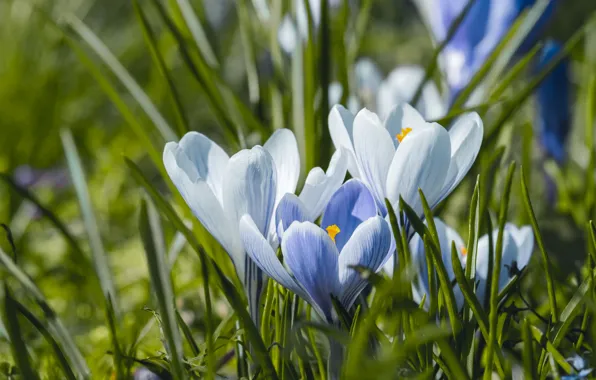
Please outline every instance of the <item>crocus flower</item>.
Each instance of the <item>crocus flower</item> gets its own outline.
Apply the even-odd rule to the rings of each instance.
[[[356,116],[341,106],[335,106],[331,111],[329,117],[329,130],[336,149],[344,148],[349,151],[348,169],[353,177],[361,179],[370,189],[382,215],[386,215],[385,198],[389,199],[394,208],[398,208],[400,196],[421,216],[422,206],[419,197],[418,188],[422,189],[431,207],[435,206],[449,194],[458,185],[474,162],[481,145],[483,133],[483,123],[477,113],[469,113],[459,118],[448,131],[436,123],[427,123],[415,109],[405,103],[396,107],[383,122],[372,112],[366,109],[361,110]]]
[[[539,135],[546,154],[561,164],[565,158],[565,144],[571,124],[571,118],[569,104],[569,95],[570,89],[569,78],[569,61],[566,59],[555,67],[539,86],[536,94],[537,98],[537,114]],[[563,46],[553,41],[549,41],[544,45],[537,69],[540,70],[550,63],[554,56],[561,52]]]
[[[163,161],[168,174],[197,219],[222,246],[230,256],[249,296],[249,304],[254,319],[258,314],[258,300],[260,295],[263,275],[244,252],[239,233],[239,221],[243,215],[250,215],[258,231],[271,246],[277,247],[277,240],[273,218],[276,206],[284,194],[295,192],[300,169],[300,162],[296,140],[292,132],[284,128],[275,132],[264,145],[242,150],[231,157],[220,147],[204,135],[196,132],[189,132],[178,143],[168,142],[164,149]],[[311,169],[300,197],[311,216],[318,217],[333,193],[343,182],[347,164],[340,150],[334,154],[326,173],[320,168]]]
[[[425,69],[415,65],[406,65],[395,67],[384,80],[381,71],[372,60],[363,57],[355,64],[356,92],[366,107],[371,109],[378,114],[381,119],[385,119],[397,105],[410,102],[414,96],[425,75]],[[447,106],[446,100],[440,94],[434,82],[428,80],[424,85],[420,98],[414,106],[426,120],[437,120],[446,114]]]
[[[580,356],[576,354],[572,357],[568,358],[567,361],[570,362],[574,370],[575,371],[571,374],[561,377],[561,380],[578,380],[587,379],[589,375],[593,372],[593,368],[587,368],[587,364],[585,359]]]
[[[430,289],[428,272],[426,254],[424,243],[420,235],[416,234],[410,239],[409,247],[414,265],[417,274],[417,278],[412,286],[413,294],[413,300],[419,304],[426,295],[425,307],[429,308],[430,302]],[[466,248],[462,239],[456,230],[448,226],[439,218],[434,218],[434,221],[439,239],[442,260],[446,269],[451,283],[455,280],[451,257],[451,249],[452,243],[455,243],[456,248],[461,255],[467,254]],[[454,289],[457,306],[461,309],[464,299],[458,285]],[[393,273],[393,260],[388,260],[385,269],[390,275]],[[434,281],[438,284],[438,278]]]
[[[505,288],[516,274],[517,274],[528,265],[534,246],[534,237],[530,226],[524,226],[519,228],[512,224],[507,223],[504,230],[502,252],[501,267],[499,279],[499,290]],[[489,235],[484,235],[478,241],[476,264],[476,282],[477,280],[476,294],[481,304],[484,304],[487,293],[487,283],[489,264]],[[493,253],[495,251],[498,232],[496,228],[492,233],[493,249]],[[461,260],[465,263],[466,257],[464,254]]]
[[[451,97],[456,96],[468,83],[512,26],[517,17],[525,10],[534,4],[536,0],[477,0],[458,28],[455,34],[445,47],[441,56],[447,82],[451,90]],[[439,43],[445,40],[450,27],[463,10],[468,0],[416,0],[421,13],[432,33],[435,41]],[[518,53],[522,54],[534,45],[540,32],[548,20],[553,15],[556,1],[551,0],[543,14],[521,45]]]
[[[302,204],[294,199],[295,209],[287,208],[279,218],[281,224],[294,220],[283,232],[281,243],[283,263],[279,260],[274,251],[259,231],[257,226],[250,215],[244,215],[239,226],[244,246],[248,254],[267,275],[308,302],[323,319],[330,323],[334,321],[332,300],[331,295],[337,298],[345,309],[350,308],[367,283],[352,266],[363,266],[375,272],[379,270],[390,254],[391,244],[391,231],[387,222],[377,214],[374,198],[365,185],[357,180],[350,180],[335,192],[324,212],[321,228],[310,221],[300,221],[308,218],[300,210]]]

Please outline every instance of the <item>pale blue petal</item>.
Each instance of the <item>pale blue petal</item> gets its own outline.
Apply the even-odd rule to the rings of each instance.
[[[336,149],[337,150],[343,148],[349,152],[347,155],[348,164],[347,168],[353,178],[359,178],[360,174],[357,162],[356,161],[353,143],[353,131],[354,115],[348,110],[341,105],[335,105],[330,111],[328,119],[328,126],[330,135]]]
[[[534,247],[534,237],[532,229],[530,226],[524,226],[518,229],[514,224],[507,223],[505,227],[509,232],[512,236],[515,241],[518,251],[518,255],[516,259],[516,265],[520,270],[527,266],[530,260]]]
[[[223,198],[224,202],[224,209],[230,220],[238,223],[243,214],[249,214],[263,235],[267,236],[274,209],[276,193],[276,174],[275,165],[271,156],[264,148],[257,146],[249,150],[242,150],[230,158],[224,178]]]
[[[287,129],[277,129],[264,145],[263,148],[268,151],[273,159],[276,170],[276,181],[277,185],[276,198],[276,204],[280,201],[284,194],[295,192],[300,172],[300,159],[296,139],[293,133]]]
[[[376,216],[360,224],[340,253],[338,266],[339,272],[339,279],[342,291],[341,300],[344,307],[349,308],[366,285],[367,281],[361,277],[359,273],[350,266],[362,266],[367,268],[376,273],[381,267],[387,256],[391,243],[391,230],[387,222],[380,216]]]
[[[349,153],[346,149],[342,148],[335,152],[331,159],[326,173],[321,168],[317,167],[312,169],[307,176],[305,183],[299,198],[308,209],[310,215],[309,220],[316,220],[321,214],[329,201],[331,197],[344,181],[347,169],[347,158]]]
[[[321,226],[325,230],[328,226],[337,225],[341,231],[335,237],[335,242],[339,251],[341,251],[356,229],[361,223],[378,214],[375,201],[372,195],[366,186],[358,180],[351,179],[339,188],[334,194],[328,204],[323,215]]]
[[[282,238],[283,234],[294,221],[302,222],[311,221],[309,211],[296,195],[288,193],[281,200],[276,210],[276,215],[277,237]]]
[[[207,230],[223,247],[233,260],[239,275],[244,269],[244,254],[238,234],[237,226],[229,221],[224,212],[222,206],[209,185],[200,176],[197,168],[177,143],[171,142],[166,144],[163,155],[164,166],[170,178],[195,216]]]
[[[340,292],[338,276],[338,252],[335,245],[325,231],[311,222],[294,222],[286,231],[282,239],[282,250],[285,262],[296,280],[320,309],[327,320],[331,320],[333,305],[332,307],[331,295],[339,296]]]
[[[486,234],[478,242],[478,247],[476,269],[476,277],[478,284],[476,294],[481,303],[484,304],[485,300],[487,286],[491,286],[487,283],[489,264],[489,240]],[[501,266],[499,280],[499,290],[503,289],[511,279],[509,270],[505,265],[511,265],[517,256],[517,247],[515,241],[510,233],[506,229],[503,234],[503,246]],[[498,230],[495,229],[492,234],[493,246],[493,251],[495,253]],[[494,256],[493,261],[494,264]]]

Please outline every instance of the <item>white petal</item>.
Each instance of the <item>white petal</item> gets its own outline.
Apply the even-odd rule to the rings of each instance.
[[[349,111],[345,109],[342,105],[335,105],[330,111],[328,119],[329,132],[336,150],[339,150],[343,147],[349,152],[348,157],[348,169],[353,178],[359,178],[360,175],[358,166],[354,155],[353,136],[354,115]]]
[[[478,247],[476,269],[476,278],[478,282],[477,290],[476,294],[483,305],[487,292],[486,288],[491,286],[487,283],[489,264],[489,240],[488,235],[483,235],[478,241]],[[499,291],[510,281],[509,270],[505,265],[510,266],[517,256],[517,246],[514,239],[506,228],[503,234],[503,244],[501,266],[499,280]],[[493,254],[495,253],[498,234],[498,230],[496,229],[492,232],[493,250]]]
[[[239,274],[244,268],[244,255],[236,228],[229,229],[230,224],[224,213],[223,208],[207,183],[198,174],[196,167],[177,143],[171,142],[166,144],[164,151],[163,159],[166,170],[172,181],[196,217],[207,230],[224,248],[233,260]]]
[[[385,210],[384,201],[386,195],[385,186],[389,169],[395,150],[392,138],[389,133],[382,125],[376,114],[366,109],[362,109],[356,116],[354,123],[354,143],[356,156],[361,172],[361,179],[369,186],[378,204],[379,208]]]
[[[430,206],[435,203],[440,194],[449,167],[451,147],[448,133],[437,123],[428,128],[424,128],[418,131],[413,131],[408,134],[397,149],[389,170],[387,181],[387,196],[394,208],[398,209],[400,196],[421,216],[422,208],[418,191],[419,187],[424,193]]]
[[[400,144],[396,136],[400,134],[405,127],[415,131],[421,128],[429,126],[429,125],[415,108],[406,103],[400,103],[393,107],[388,114],[384,122],[385,127],[389,133],[396,148]]]
[[[240,235],[246,252],[251,259],[270,277],[286,288],[289,289],[306,300],[310,299],[303,290],[291,276],[282,264],[275,253],[267,240],[263,236],[254,222],[248,213],[242,217],[240,221]]]
[[[517,247],[518,253],[516,260],[517,266],[520,270],[527,266],[530,260],[534,247],[534,237],[532,229],[530,226],[524,226],[518,229],[514,224],[507,223],[505,227],[512,236],[514,240]]]
[[[348,153],[344,148],[337,150],[332,157],[326,173],[319,167],[313,168],[309,173],[307,177],[303,188],[299,198],[310,211],[310,220],[314,221],[320,216],[330,199],[335,192],[342,184],[346,174],[347,166],[347,161],[346,157]]]
[[[225,170],[229,158],[222,148],[205,136],[195,131],[186,133],[180,141],[179,148],[183,150],[187,156],[197,169],[198,174],[210,187],[220,202],[222,204],[222,183]]]
[[[468,172],[475,160],[480,149],[483,137],[483,123],[478,114],[474,112],[465,115],[459,118],[449,130],[449,135],[451,142],[451,164],[456,170],[450,168],[451,171],[457,173],[454,179],[445,184],[441,198],[444,198],[454,190]]]
[[[295,193],[300,171],[300,160],[297,143],[294,135],[289,129],[280,129],[275,131],[264,145],[263,148],[269,152],[273,159],[275,165],[277,177],[277,182],[276,203],[277,205],[285,193]]]
[[[289,15],[286,15],[282,21],[280,26],[278,30],[277,36],[279,44],[286,53],[292,53],[296,47],[297,43],[299,43],[302,41],[298,41],[299,36],[295,25],[292,19]]]
[[[230,158],[224,178],[223,196],[224,200],[224,209],[230,220],[238,223],[243,214],[249,214],[263,235],[267,235],[273,213],[276,193],[276,172],[272,157],[264,148],[257,146],[249,150],[242,150]]]

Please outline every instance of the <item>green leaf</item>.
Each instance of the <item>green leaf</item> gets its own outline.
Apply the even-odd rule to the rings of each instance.
[[[71,133],[68,129],[63,129],[60,134],[70,174],[76,193],[88,238],[95,270],[97,276],[107,305],[109,298],[113,301],[112,305],[116,316],[120,316],[115,288],[113,282],[106,252],[105,252],[95,214],[88,190],[84,170]]]
[[[248,83],[249,94],[249,98],[252,104],[256,104],[259,102],[260,94],[259,82],[255,49],[253,43],[254,39],[251,33],[250,26],[250,16],[248,7],[246,1],[237,1],[236,8],[238,15],[239,25],[243,51]]]
[[[551,313],[551,317],[554,323],[557,323],[558,319],[558,312],[555,289],[552,273],[551,264],[545,248],[543,239],[539,229],[538,223],[532,206],[528,190],[525,179],[525,174],[524,169],[522,166],[520,179],[523,201],[525,208],[531,223],[536,241],[540,251],[541,252],[544,274],[546,278],[548,295]]]
[[[66,355],[56,340],[40,320],[30,311],[23,305],[14,299],[12,301],[15,307],[21,315],[22,315],[42,334],[47,343],[51,346],[53,352],[65,376],[69,380],[76,380],[76,376],[71,368]]]
[[[515,162],[512,162],[509,167],[505,183],[504,192],[500,206],[498,225],[498,232],[494,260],[490,291],[489,338],[487,342],[486,367],[484,378],[490,380],[493,364],[495,347],[497,343],[498,301],[499,285],[500,273],[502,264],[503,244],[504,229],[505,227],[513,177],[515,170]]]
[[[210,44],[204,29],[201,24],[188,0],[176,0],[179,12],[182,16],[198,48],[208,65],[212,67],[217,67],[218,64],[216,56]]]
[[[18,316],[15,304],[7,286],[4,283],[4,311],[6,327],[10,340],[10,346],[13,357],[23,379],[39,379],[36,372],[32,367],[27,348],[25,344],[18,319]]]
[[[186,118],[184,108],[177,89],[166,65],[165,60],[162,54],[159,50],[155,34],[151,27],[147,18],[142,8],[139,4],[139,0],[133,0],[133,5],[135,13],[140,24],[147,45],[160,74],[169,90],[168,94],[172,104],[172,108],[176,117],[177,125],[177,130],[179,137],[189,131],[189,124]]]
[[[163,142],[174,141],[178,140],[178,137],[152,101],[126,69],[103,43],[84,23],[75,16],[71,14],[65,18],[68,24],[88,45],[95,52],[127,89],[154,124],[162,136]]]
[[[82,379],[90,379],[91,374],[83,356],[75,344],[74,341],[55,312],[49,305],[45,297],[33,282],[11,259],[0,247],[0,263],[8,273],[18,281],[24,289],[36,302],[42,310],[47,320],[49,325],[48,329],[57,342],[64,350],[74,368],[77,378]]]
[[[175,296],[172,287],[169,270],[169,266],[165,257],[165,250],[158,213],[150,203],[143,200],[141,204],[139,219],[139,228],[146,256],[153,291],[158,302],[160,315],[162,323],[162,328],[166,344],[166,349],[171,365],[171,370],[174,377],[178,379],[186,379],[187,375],[184,366],[182,342],[176,318]]]
[[[523,353],[522,351],[523,365],[525,378],[530,379],[537,379],[536,368],[534,357],[534,353],[532,336],[531,331],[531,326],[527,318],[524,318],[522,325]]]
[[[593,287],[593,278],[594,274],[592,270],[588,276],[579,287],[561,313],[559,324],[555,329],[554,337],[552,341],[554,347],[558,347],[571,327],[573,322],[580,312],[587,296],[588,296]]]
[[[239,321],[241,322],[253,350],[253,354],[257,362],[262,367],[264,375],[274,379],[278,378],[265,345],[261,337],[258,329],[255,325],[246,309],[246,302],[242,296],[231,281],[227,279],[221,270],[207,254],[202,246],[198,241],[192,231],[186,226],[168,203],[155,189],[145,177],[137,166],[127,158],[126,163],[130,170],[133,177],[145,190],[159,211],[172,223],[175,228],[185,236],[190,245],[198,254],[201,261],[205,260],[208,264],[211,273],[215,275],[215,280],[221,291],[237,314]]]
[[[548,339],[538,327],[530,325],[530,330],[533,337],[547,352],[551,354],[553,358],[557,363],[560,366],[568,373],[572,373],[573,369],[571,365],[565,360],[565,358]]]
[[[441,339],[437,341],[437,345],[438,345],[443,359],[451,374],[453,379],[470,379],[463,365],[458,358],[456,354],[453,350],[449,342],[445,339]]]

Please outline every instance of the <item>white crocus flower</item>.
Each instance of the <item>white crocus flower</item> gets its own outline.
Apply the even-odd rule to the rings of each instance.
[[[264,145],[242,150],[230,157],[218,145],[202,134],[190,131],[178,142],[168,142],[164,149],[163,159],[166,171],[197,219],[222,246],[232,259],[238,275],[243,281],[249,297],[249,304],[254,319],[258,314],[258,304],[263,278],[262,273],[246,255],[240,239],[239,224],[241,217],[246,214],[251,216],[260,233],[268,240],[272,247],[277,248],[278,243],[274,222],[275,208],[285,193],[295,193],[300,170],[300,160],[296,140],[292,132],[285,128],[276,131]],[[347,163],[345,156],[347,152],[335,152],[326,173],[320,168],[311,169],[300,197],[314,219],[319,216],[332,195],[341,185],[345,176]]]
[[[355,116],[343,107],[338,105],[333,108],[329,116],[329,130],[336,149],[344,148],[349,151],[348,169],[353,177],[361,179],[371,190],[382,213],[386,215],[385,198],[389,199],[394,208],[398,209],[400,196],[421,216],[422,207],[418,192],[419,187],[423,191],[431,208],[435,206],[442,200],[458,185],[472,165],[479,151],[483,136],[483,123],[477,113],[466,114],[459,118],[448,131],[439,124],[426,122],[417,110],[406,104],[401,104],[393,109],[383,123],[376,114],[366,109],[362,110]]]

